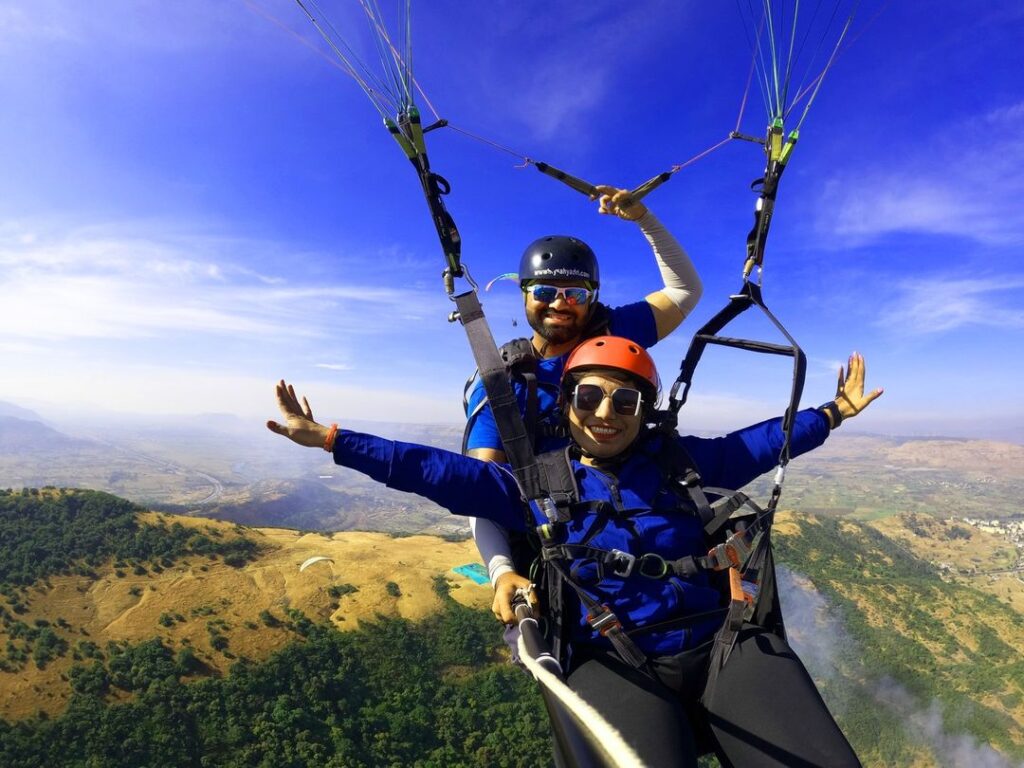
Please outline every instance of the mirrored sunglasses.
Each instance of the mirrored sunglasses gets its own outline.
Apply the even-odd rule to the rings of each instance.
[[[563,287],[540,284],[533,284],[524,287],[524,291],[530,294],[536,301],[549,304],[561,298],[568,304],[572,306],[582,305],[588,303],[593,292],[583,287]]]
[[[633,416],[639,415],[643,399],[640,391],[636,389],[627,387],[620,387],[608,394],[599,386],[594,384],[577,384],[573,393],[573,407],[578,410],[587,412],[596,411],[600,406],[605,397],[610,397],[615,412],[620,415]]]

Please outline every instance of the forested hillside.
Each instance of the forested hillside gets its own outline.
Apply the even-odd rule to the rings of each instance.
[[[3,565],[0,690],[11,708],[0,722],[0,765],[39,766],[239,765],[452,766],[544,765],[548,759],[547,722],[530,679],[507,664],[488,605],[489,587],[474,585],[449,569],[472,554],[471,545],[423,536],[396,540],[380,534],[307,534],[153,515],[105,493],[48,490],[0,495],[0,561]],[[1018,766],[1024,756],[1024,619],[1006,602],[944,572],[900,543],[863,523],[786,514],[776,527],[777,554],[787,571],[783,596],[789,633],[866,765]],[[334,559],[299,574],[299,561],[324,552]],[[962,534],[943,540],[942,558],[969,536]]]

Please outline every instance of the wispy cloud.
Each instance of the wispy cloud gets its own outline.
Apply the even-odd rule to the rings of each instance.
[[[979,278],[933,277],[903,281],[897,287],[897,295],[892,305],[881,313],[877,324],[908,334],[916,335],[940,333],[966,326],[981,326],[1014,330],[1024,329],[1024,277]]]
[[[1024,178],[1019,169],[1024,166],[1024,101],[989,111],[970,120],[943,127],[941,131],[921,138],[910,152],[887,157],[885,166],[867,167],[856,174],[832,179],[827,185],[820,219],[825,229],[847,240],[867,240],[896,231],[962,236],[989,244],[1016,244],[1024,242],[1024,216],[1020,202],[1024,194]]]
[[[66,25],[66,20],[62,21],[57,14],[44,11],[41,14],[39,4],[34,4],[30,10],[8,2],[0,5],[0,38],[9,44],[17,40],[43,39],[53,41],[70,39],[72,35]]]
[[[239,38],[239,31],[256,23],[244,11],[241,2],[211,3],[200,0],[181,0],[175,3],[142,4],[131,0],[107,0],[102,3],[86,4],[69,0],[39,0],[30,4],[14,2],[0,2],[0,39],[9,44],[20,41],[45,41],[95,46],[113,43],[128,45],[137,50],[141,48],[170,50],[195,47],[212,41]]]
[[[60,360],[52,360],[34,367],[30,372],[0,369],[0,399],[20,404],[32,404],[47,412],[54,403],[83,414],[93,409],[150,414],[233,413],[258,425],[268,418],[279,418],[273,395],[274,377],[198,367],[186,370],[174,365],[110,364],[76,372],[71,392]],[[319,419],[345,421],[383,415],[395,421],[457,423],[461,415],[458,398],[409,391],[390,382],[377,382],[372,386],[293,380],[289,376],[289,383],[294,383],[300,396],[307,396]]]
[[[288,253],[284,245],[196,235],[155,235],[151,237],[104,232],[100,227],[41,235],[9,224],[0,228],[0,289],[4,296],[4,311],[0,316],[0,338],[6,342],[36,340],[159,338],[198,332],[211,335],[274,339],[336,336],[340,330],[361,336],[387,330],[424,313],[423,296],[417,292],[361,282],[356,274],[341,282],[302,274],[301,259],[285,258],[289,275],[266,273],[238,263],[233,253],[244,252],[255,263],[254,253]]]
[[[488,24],[499,23],[501,37],[518,40],[513,49],[505,51],[516,58],[509,60],[484,59],[481,70],[481,82],[488,84],[492,96],[499,94],[502,101],[501,112],[525,127],[534,141],[549,140],[573,125],[572,141],[578,143],[580,126],[593,123],[587,118],[597,109],[603,107],[620,83],[616,80],[631,71],[637,61],[678,23],[679,9],[670,5],[647,2],[634,3],[627,8],[618,3],[601,0],[593,2],[554,5],[545,10],[519,3],[503,3],[500,14],[495,14],[488,5]],[[492,87],[497,81],[503,85],[499,90]],[[666,23],[666,15],[670,15],[674,23]]]

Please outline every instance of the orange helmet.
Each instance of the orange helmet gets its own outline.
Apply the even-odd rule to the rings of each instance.
[[[571,352],[564,366],[562,383],[564,388],[570,375],[588,369],[601,368],[617,370],[629,374],[640,382],[649,385],[656,394],[660,388],[660,382],[654,361],[645,349],[638,344],[626,338],[614,336],[599,336],[584,341]]]

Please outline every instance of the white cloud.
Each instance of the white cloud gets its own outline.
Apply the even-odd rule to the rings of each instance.
[[[178,0],[173,3],[141,3],[136,0],[105,0],[99,3],[83,3],[76,0],[35,0],[22,9],[17,2],[0,3],[0,39],[7,43],[22,41],[93,46],[115,45],[141,49],[170,50],[192,48],[236,39],[244,42],[244,35],[253,25],[263,27],[267,24],[245,11],[245,5],[237,2],[211,3],[204,0]]]
[[[943,126],[941,131],[919,138],[913,150],[887,155],[884,166],[868,166],[853,174],[828,181],[821,215],[822,227],[845,240],[868,240],[892,232],[912,232],[963,236],[988,244],[1016,244],[1024,242],[1024,211],[1020,202],[1024,195],[1024,176],[1019,172],[1024,165],[1024,102],[997,109],[958,124]]]
[[[1011,277],[963,278],[946,276],[906,280],[899,284],[897,297],[888,310],[882,312],[876,324],[907,334],[915,335],[945,332],[964,326],[983,326],[1004,329],[1024,329],[1024,295],[1024,277]]]
[[[44,14],[40,18],[39,9],[34,3],[31,13],[10,3],[5,3],[0,6],[0,38],[7,42],[20,39],[43,39],[53,41],[71,38],[69,31],[59,18],[45,18],[50,14]]]
[[[34,340],[168,338],[187,333],[271,339],[334,336],[341,330],[362,335],[386,330],[425,313],[422,293],[361,283],[356,274],[344,282],[302,276],[301,260],[279,244],[178,234],[143,237],[93,228],[46,234],[8,224],[0,229],[0,289],[4,296],[4,311],[0,316],[0,337],[4,342]],[[277,264],[287,265],[288,276],[265,274],[238,264],[234,253],[244,253],[251,262],[269,254]],[[372,309],[372,323],[366,320]]]
[[[229,413],[250,420],[255,424],[278,417],[274,396],[275,379],[209,368],[187,369],[181,367],[125,364],[96,366],[91,370],[77,369],[74,375],[74,392],[69,392],[67,377],[58,374],[60,361],[53,361],[52,369],[40,364],[29,372],[0,369],[0,398],[18,403],[59,403],[82,414],[92,409],[154,415],[168,414]],[[366,418],[367,414],[387,414],[388,420],[399,422],[458,422],[462,413],[456,398],[431,396],[390,387],[386,382],[372,388],[315,383],[311,385],[298,383],[299,395],[308,397],[318,419],[327,422]]]

